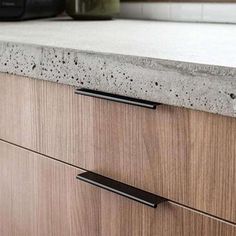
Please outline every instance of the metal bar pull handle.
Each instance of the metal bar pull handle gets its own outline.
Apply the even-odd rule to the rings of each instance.
[[[104,176],[91,172],[83,172],[77,176],[77,179],[84,181],[91,184],[107,190],[118,194],[136,201],[142,203],[151,207],[156,208],[158,204],[168,200],[166,199],[151,193],[142,190],[134,187],[114,180]]]
[[[151,109],[156,109],[156,106],[161,104],[145,100],[133,98],[128,97],[119,95],[112,94],[104,92],[87,89],[76,89],[75,93],[81,95],[83,95],[97,98],[104,99],[116,102],[125,103],[127,104],[139,106]]]

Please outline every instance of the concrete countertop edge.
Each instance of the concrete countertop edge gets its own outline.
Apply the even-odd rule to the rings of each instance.
[[[214,113],[232,117],[236,117],[236,68],[202,64],[153,58],[88,51],[81,51],[77,49],[63,48],[33,44],[26,44],[15,42],[10,42],[0,41],[0,72],[18,75],[60,83],[83,88],[87,88],[148,100],[165,104]]]

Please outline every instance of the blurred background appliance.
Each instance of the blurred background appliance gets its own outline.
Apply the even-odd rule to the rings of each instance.
[[[65,6],[64,5],[65,0],[0,0],[0,20],[17,20],[28,19],[37,18],[50,17],[55,16],[63,11]]]
[[[118,14],[120,9],[120,0],[66,0],[66,13],[75,19],[84,20],[97,20],[110,19],[114,16]]]

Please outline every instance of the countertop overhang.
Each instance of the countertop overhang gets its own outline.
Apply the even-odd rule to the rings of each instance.
[[[56,82],[74,86],[100,90],[106,92],[144,99],[166,104],[185,107],[229,116],[236,117],[236,25],[224,24],[179,23],[167,22],[123,20],[101,21],[72,21],[66,18],[56,18],[52,19],[38,20],[20,22],[0,22],[0,72],[3,72]]]

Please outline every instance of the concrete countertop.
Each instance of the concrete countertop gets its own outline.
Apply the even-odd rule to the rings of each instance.
[[[0,72],[4,72],[57,82],[79,87],[84,87],[158,102],[172,105],[185,107],[229,116],[236,117],[236,25],[221,24],[180,23],[125,20],[101,21],[82,21],[78,22],[67,19],[52,19],[18,22],[0,22]]]

